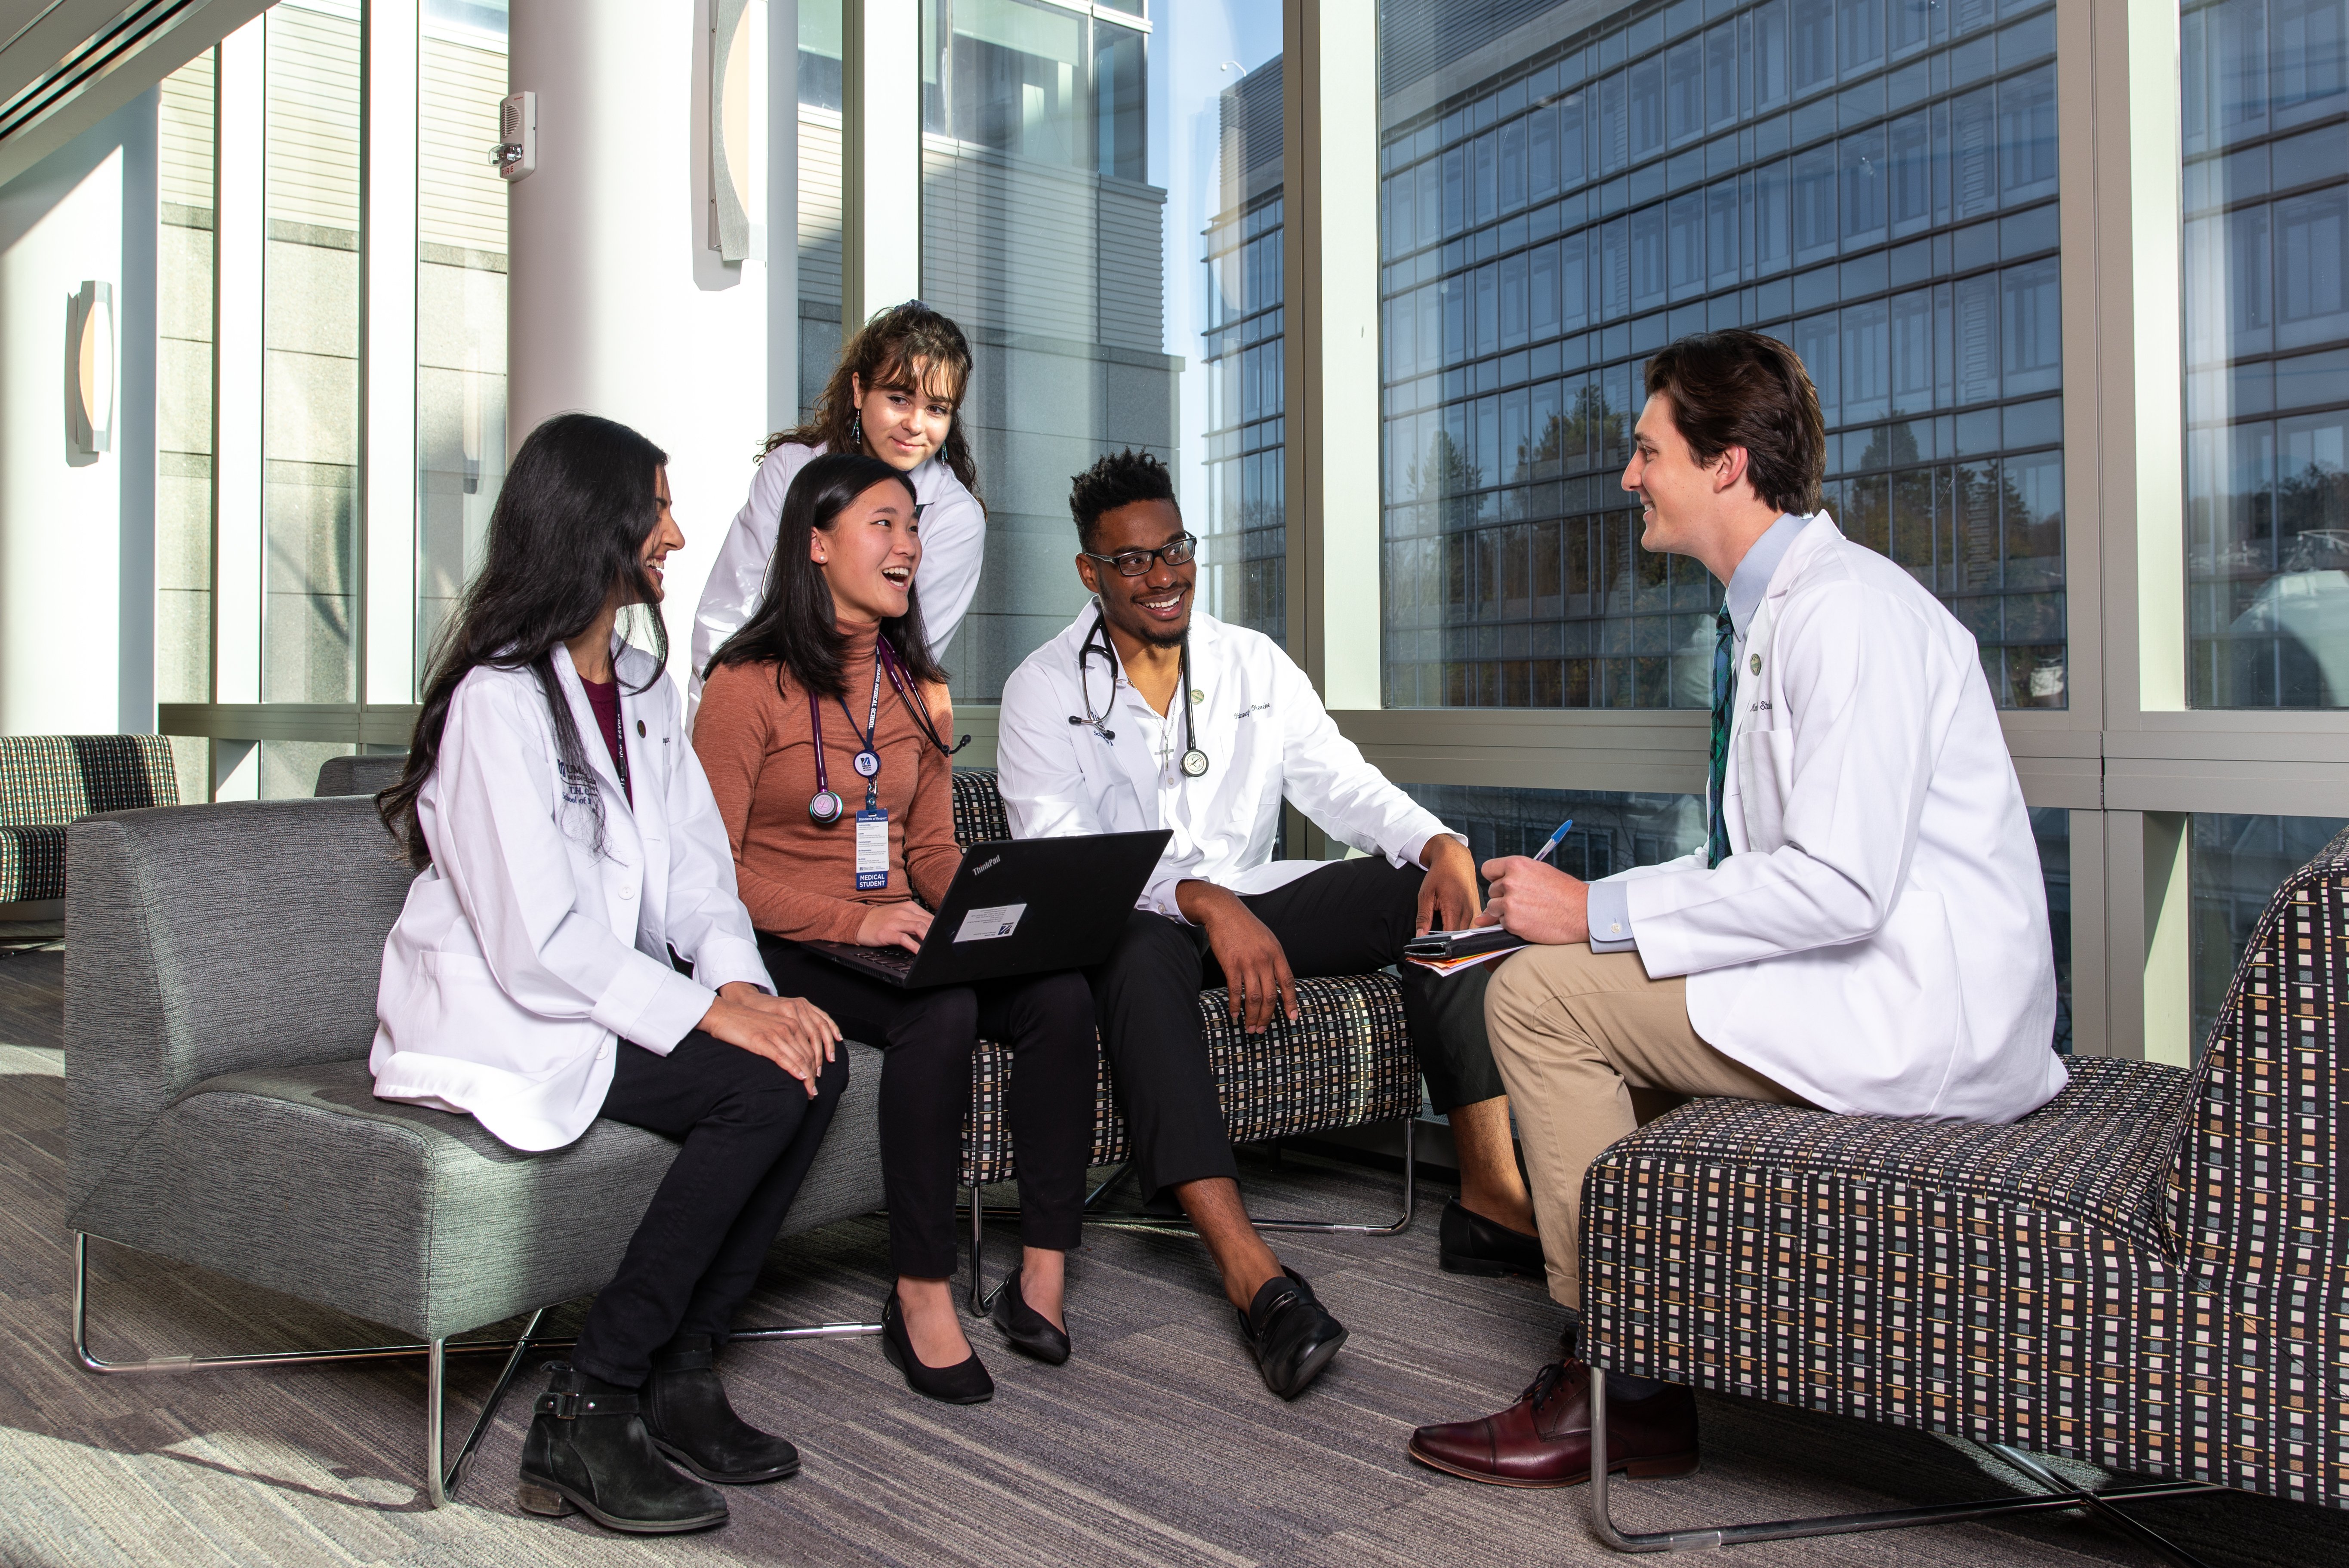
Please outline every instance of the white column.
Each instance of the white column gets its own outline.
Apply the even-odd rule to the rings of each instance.
[[[369,0],[365,14],[363,337],[362,519],[365,543],[362,701],[374,704],[405,704],[413,700],[416,566],[417,457],[417,302],[419,14],[418,0]]]
[[[265,15],[230,34],[220,46],[216,88],[213,515],[213,700],[223,704],[260,701],[263,598],[263,359]],[[258,793],[258,753],[223,743],[216,748],[215,797],[250,799]]]
[[[1379,708],[1381,688],[1377,57],[1374,27],[1336,0],[1287,0],[1284,78],[1287,477],[1289,645],[1333,710]]]
[[[706,147],[709,0],[513,0],[511,14],[511,88],[537,94],[537,170],[510,188],[509,437],[516,447],[535,425],[559,411],[585,410],[627,423],[667,451],[676,513],[689,543],[669,564],[665,614],[672,643],[671,671],[682,680],[688,664],[691,618],[719,542],[748,490],[759,441],[768,432],[767,293],[762,262],[724,265],[709,247]],[[754,91],[765,90],[765,62],[754,61]],[[789,243],[785,222],[774,242]]]
[[[843,343],[872,314],[920,294],[922,156],[921,131],[921,15],[917,0],[842,0],[843,30],[843,268],[842,328]]]

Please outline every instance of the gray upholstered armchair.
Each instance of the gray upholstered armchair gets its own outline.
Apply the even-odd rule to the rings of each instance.
[[[365,798],[191,806],[88,818],[73,826],[65,1052],[70,1115],[69,1223],[77,1234],[73,1338],[78,1361],[91,1373],[156,1373],[397,1357],[428,1360],[427,1495],[442,1501],[526,1352],[566,1343],[535,1336],[544,1308],[596,1290],[610,1277],[631,1230],[610,1217],[641,1212],[675,1150],[651,1132],[601,1120],[570,1148],[527,1157],[502,1147],[470,1118],[374,1099],[367,1064],[381,949],[411,877]],[[389,1326],[407,1341],[341,1349],[106,1361],[88,1347],[90,1240],[134,1246]],[[784,1230],[801,1231],[879,1207],[876,1054],[852,1045],[852,1082]],[[453,1463],[443,1464],[443,1364],[450,1354],[505,1353],[505,1371]],[[877,1324],[738,1331],[738,1337],[799,1337],[877,1332]],[[459,1337],[527,1313],[521,1337]]]

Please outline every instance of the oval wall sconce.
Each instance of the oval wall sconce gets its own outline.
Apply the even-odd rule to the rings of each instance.
[[[115,323],[111,284],[92,280],[84,282],[68,302],[67,388],[67,437],[75,455],[91,458],[110,449],[115,395]]]
[[[754,33],[749,0],[712,0],[709,68],[709,249],[718,252],[722,262],[731,263],[751,258],[754,249],[750,209],[751,166],[750,121]]]

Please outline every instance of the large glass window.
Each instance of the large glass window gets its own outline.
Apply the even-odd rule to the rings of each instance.
[[[1187,524],[1203,539],[1200,608],[1279,635],[1281,616],[1279,8],[1223,0],[1145,14],[1024,0],[924,0],[923,296],[965,327],[979,366],[965,410],[989,516],[987,556],[978,597],[948,658],[959,698],[991,703],[1020,658],[1069,623],[1086,601],[1071,563],[1077,543],[1067,506],[1069,477],[1123,447],[1147,450],[1172,465]]]
[[[357,700],[360,523],[358,484],[361,26],[357,6],[316,0],[281,0],[265,17],[263,356],[263,585],[261,697],[266,702],[342,703]],[[318,762],[347,747],[274,740],[262,746],[260,792],[269,798],[310,793]]]
[[[416,675],[419,690],[435,641],[481,557],[508,449],[505,366],[508,255],[506,185],[484,152],[500,140],[499,107],[507,90],[506,0],[426,0],[419,41],[417,316],[418,522]]]
[[[799,383],[802,417],[811,417],[841,346],[843,147],[843,0],[802,0],[799,5],[798,96],[798,237]]]
[[[264,595],[262,692],[264,701],[332,703],[357,700],[360,131],[360,25],[356,10],[285,0],[267,13],[265,112],[264,351]]]
[[[2188,860],[2192,978],[2192,1047],[2199,1057],[2259,919],[2279,886],[2349,825],[2349,819],[2196,813],[2190,817]]]
[[[2187,526],[2191,704],[2217,707],[2338,707],[2349,705],[2349,292],[2343,260],[2349,222],[2349,0],[2217,0],[2182,7]]]
[[[157,262],[156,696],[161,703],[204,703],[212,698],[212,504],[213,269],[216,56],[209,50],[163,80],[158,108],[160,227]],[[181,799],[201,800],[210,796],[209,748],[200,738],[172,738]]]
[[[1704,707],[1709,700],[1710,617],[1721,590],[1693,560],[1648,555],[1619,480],[1647,354],[1694,330],[1751,325],[1791,343],[1816,382],[1828,429],[1826,505],[1848,535],[1899,561],[1976,634],[1993,695],[2003,707],[2065,706],[2054,7],[2026,0],[1777,0],[1635,5],[1572,34],[1523,6],[1467,16],[1437,0],[1391,0],[1381,12],[1386,704],[1394,707]]]

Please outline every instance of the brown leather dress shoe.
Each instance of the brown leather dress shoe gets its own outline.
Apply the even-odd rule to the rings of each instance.
[[[1588,1481],[1589,1471],[1588,1366],[1570,1361],[1544,1367],[1514,1406],[1487,1418],[1419,1428],[1408,1444],[1411,1457],[1433,1468],[1485,1483],[1534,1488],[1568,1486]],[[1614,1376],[1609,1386],[1608,1470],[1639,1479],[1683,1475],[1696,1470],[1699,1451],[1692,1391],[1685,1386]]]

